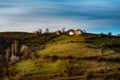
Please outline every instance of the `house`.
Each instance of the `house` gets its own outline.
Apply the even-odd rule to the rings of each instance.
[[[66,32],[68,32],[68,35],[72,36],[75,35],[75,30],[74,29],[70,29]]]
[[[76,30],[75,31],[75,35],[78,36],[83,34],[83,31],[79,29],[78,29]]]
[[[56,35],[60,35],[61,33],[61,31],[59,30],[55,32]]]
[[[68,35],[73,36],[74,35],[79,36],[77,35],[82,35],[83,33],[83,31],[79,29],[75,30],[74,29],[70,29],[66,32],[68,32]]]

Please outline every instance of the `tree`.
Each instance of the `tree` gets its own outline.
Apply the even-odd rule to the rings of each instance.
[[[118,37],[120,37],[120,34],[117,34]]]
[[[9,61],[9,48],[7,48],[6,50],[6,54],[5,57],[8,64]]]
[[[24,58],[28,59],[30,55],[30,50],[28,46],[24,45],[21,47],[20,53],[21,52],[23,58]]]
[[[40,28],[35,32],[38,34],[42,34],[42,29]]]
[[[42,29],[41,28],[38,30],[39,34],[42,34]]]
[[[108,35],[110,38],[112,36],[112,32],[109,32]]]
[[[62,30],[63,33],[65,33],[65,29],[67,28],[63,27]]]
[[[86,30],[83,30],[83,33],[87,33]]]
[[[50,33],[49,29],[47,27],[45,30],[45,33]]]

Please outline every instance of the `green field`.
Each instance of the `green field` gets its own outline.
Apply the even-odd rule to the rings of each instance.
[[[15,70],[16,74],[15,78],[16,80],[19,79],[25,80],[28,78],[31,80],[35,79],[38,80],[38,79],[41,80],[48,79],[46,80],[53,79],[60,79],[61,77],[61,80],[64,79],[66,80],[71,78],[73,80],[81,79],[84,80],[99,80],[103,79],[107,80],[114,80],[114,75],[117,74],[117,75],[119,74],[120,64],[118,60],[120,60],[120,52],[117,51],[111,48],[105,48],[103,52],[103,54],[101,54],[101,45],[102,43],[108,41],[106,42],[111,43],[111,38],[107,37],[98,37],[94,39],[90,40],[93,42],[89,43],[84,42],[87,37],[88,39],[89,35],[75,36],[62,35],[55,38],[54,38],[45,44],[45,48],[43,49],[36,49],[35,51],[31,52],[32,54],[36,53],[40,56],[38,58],[26,59],[19,62],[15,64],[14,65]],[[120,38],[117,39],[119,42]],[[106,78],[109,77],[111,78]],[[39,46],[41,46],[40,44]],[[116,76],[115,78],[117,78]]]

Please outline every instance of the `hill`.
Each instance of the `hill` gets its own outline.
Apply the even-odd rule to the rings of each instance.
[[[52,79],[59,80],[64,80],[62,79],[68,80],[70,79],[75,80],[79,79],[86,80],[96,80],[94,79],[101,80],[110,80],[119,79],[120,73],[120,66],[119,62],[120,58],[120,48],[118,47],[120,42],[120,38],[115,36],[110,36],[95,34],[86,34],[79,36],[70,36],[63,34],[62,35],[54,37],[51,38],[41,45],[42,44],[37,44],[38,42],[37,43],[38,40],[34,42],[34,45],[37,45],[35,49],[36,50],[31,51],[32,57],[31,57],[28,59],[24,59],[19,62],[18,62],[12,66],[10,66],[9,71],[11,70],[13,71],[9,77],[10,79],[19,80],[19,79],[26,80],[48,80]],[[8,77],[4,75],[4,79],[8,79]],[[40,47],[44,45],[44,47],[42,48],[40,48]],[[29,40],[32,40],[32,38],[29,38]],[[33,44],[29,43],[30,44],[32,45]]]

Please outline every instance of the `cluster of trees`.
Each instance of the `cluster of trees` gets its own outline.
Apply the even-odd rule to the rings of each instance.
[[[44,34],[54,33],[56,32],[50,32],[49,28],[46,28],[44,32],[40,27],[39,29],[34,32],[39,35]],[[59,28],[58,31],[60,31],[61,33],[65,33],[66,32],[65,28],[66,29],[64,26],[61,30]]]
[[[0,35],[0,65],[1,63],[0,68],[0,73],[4,73],[0,75],[1,76],[7,75],[12,73],[10,71],[14,70],[12,69],[12,65],[10,64],[9,64],[8,60],[9,58],[10,63],[12,59],[13,61],[17,59],[18,59],[18,57],[27,59],[31,57],[30,54],[31,56],[30,52],[40,47],[41,46],[45,45],[48,41],[55,37],[58,37],[55,34],[55,33],[49,31],[48,27],[43,34],[42,29],[37,30],[37,32],[35,33],[18,32],[1,32]],[[12,52],[11,49],[12,45],[15,46],[17,45],[13,45],[13,44],[15,40],[18,41],[17,50],[18,51],[17,54],[12,56]],[[37,57],[39,56],[35,54],[34,56],[38,56]],[[23,54],[26,53],[28,54]],[[9,72],[7,71],[10,70]]]
[[[20,51],[21,46],[24,45],[30,46],[32,48],[39,47],[41,45],[47,44],[45,43],[47,42],[51,39],[58,36],[55,35],[55,32],[50,32],[50,31],[47,27],[44,33],[43,33],[42,29],[39,29],[34,33],[18,32],[4,32],[2,33],[1,31],[0,36],[0,55],[5,55],[6,53],[6,49],[10,48],[12,43],[13,43],[14,39],[15,40],[19,42],[18,48],[18,51]],[[60,31],[65,32],[65,28],[64,28]],[[19,55],[19,54],[20,53],[16,54]]]

